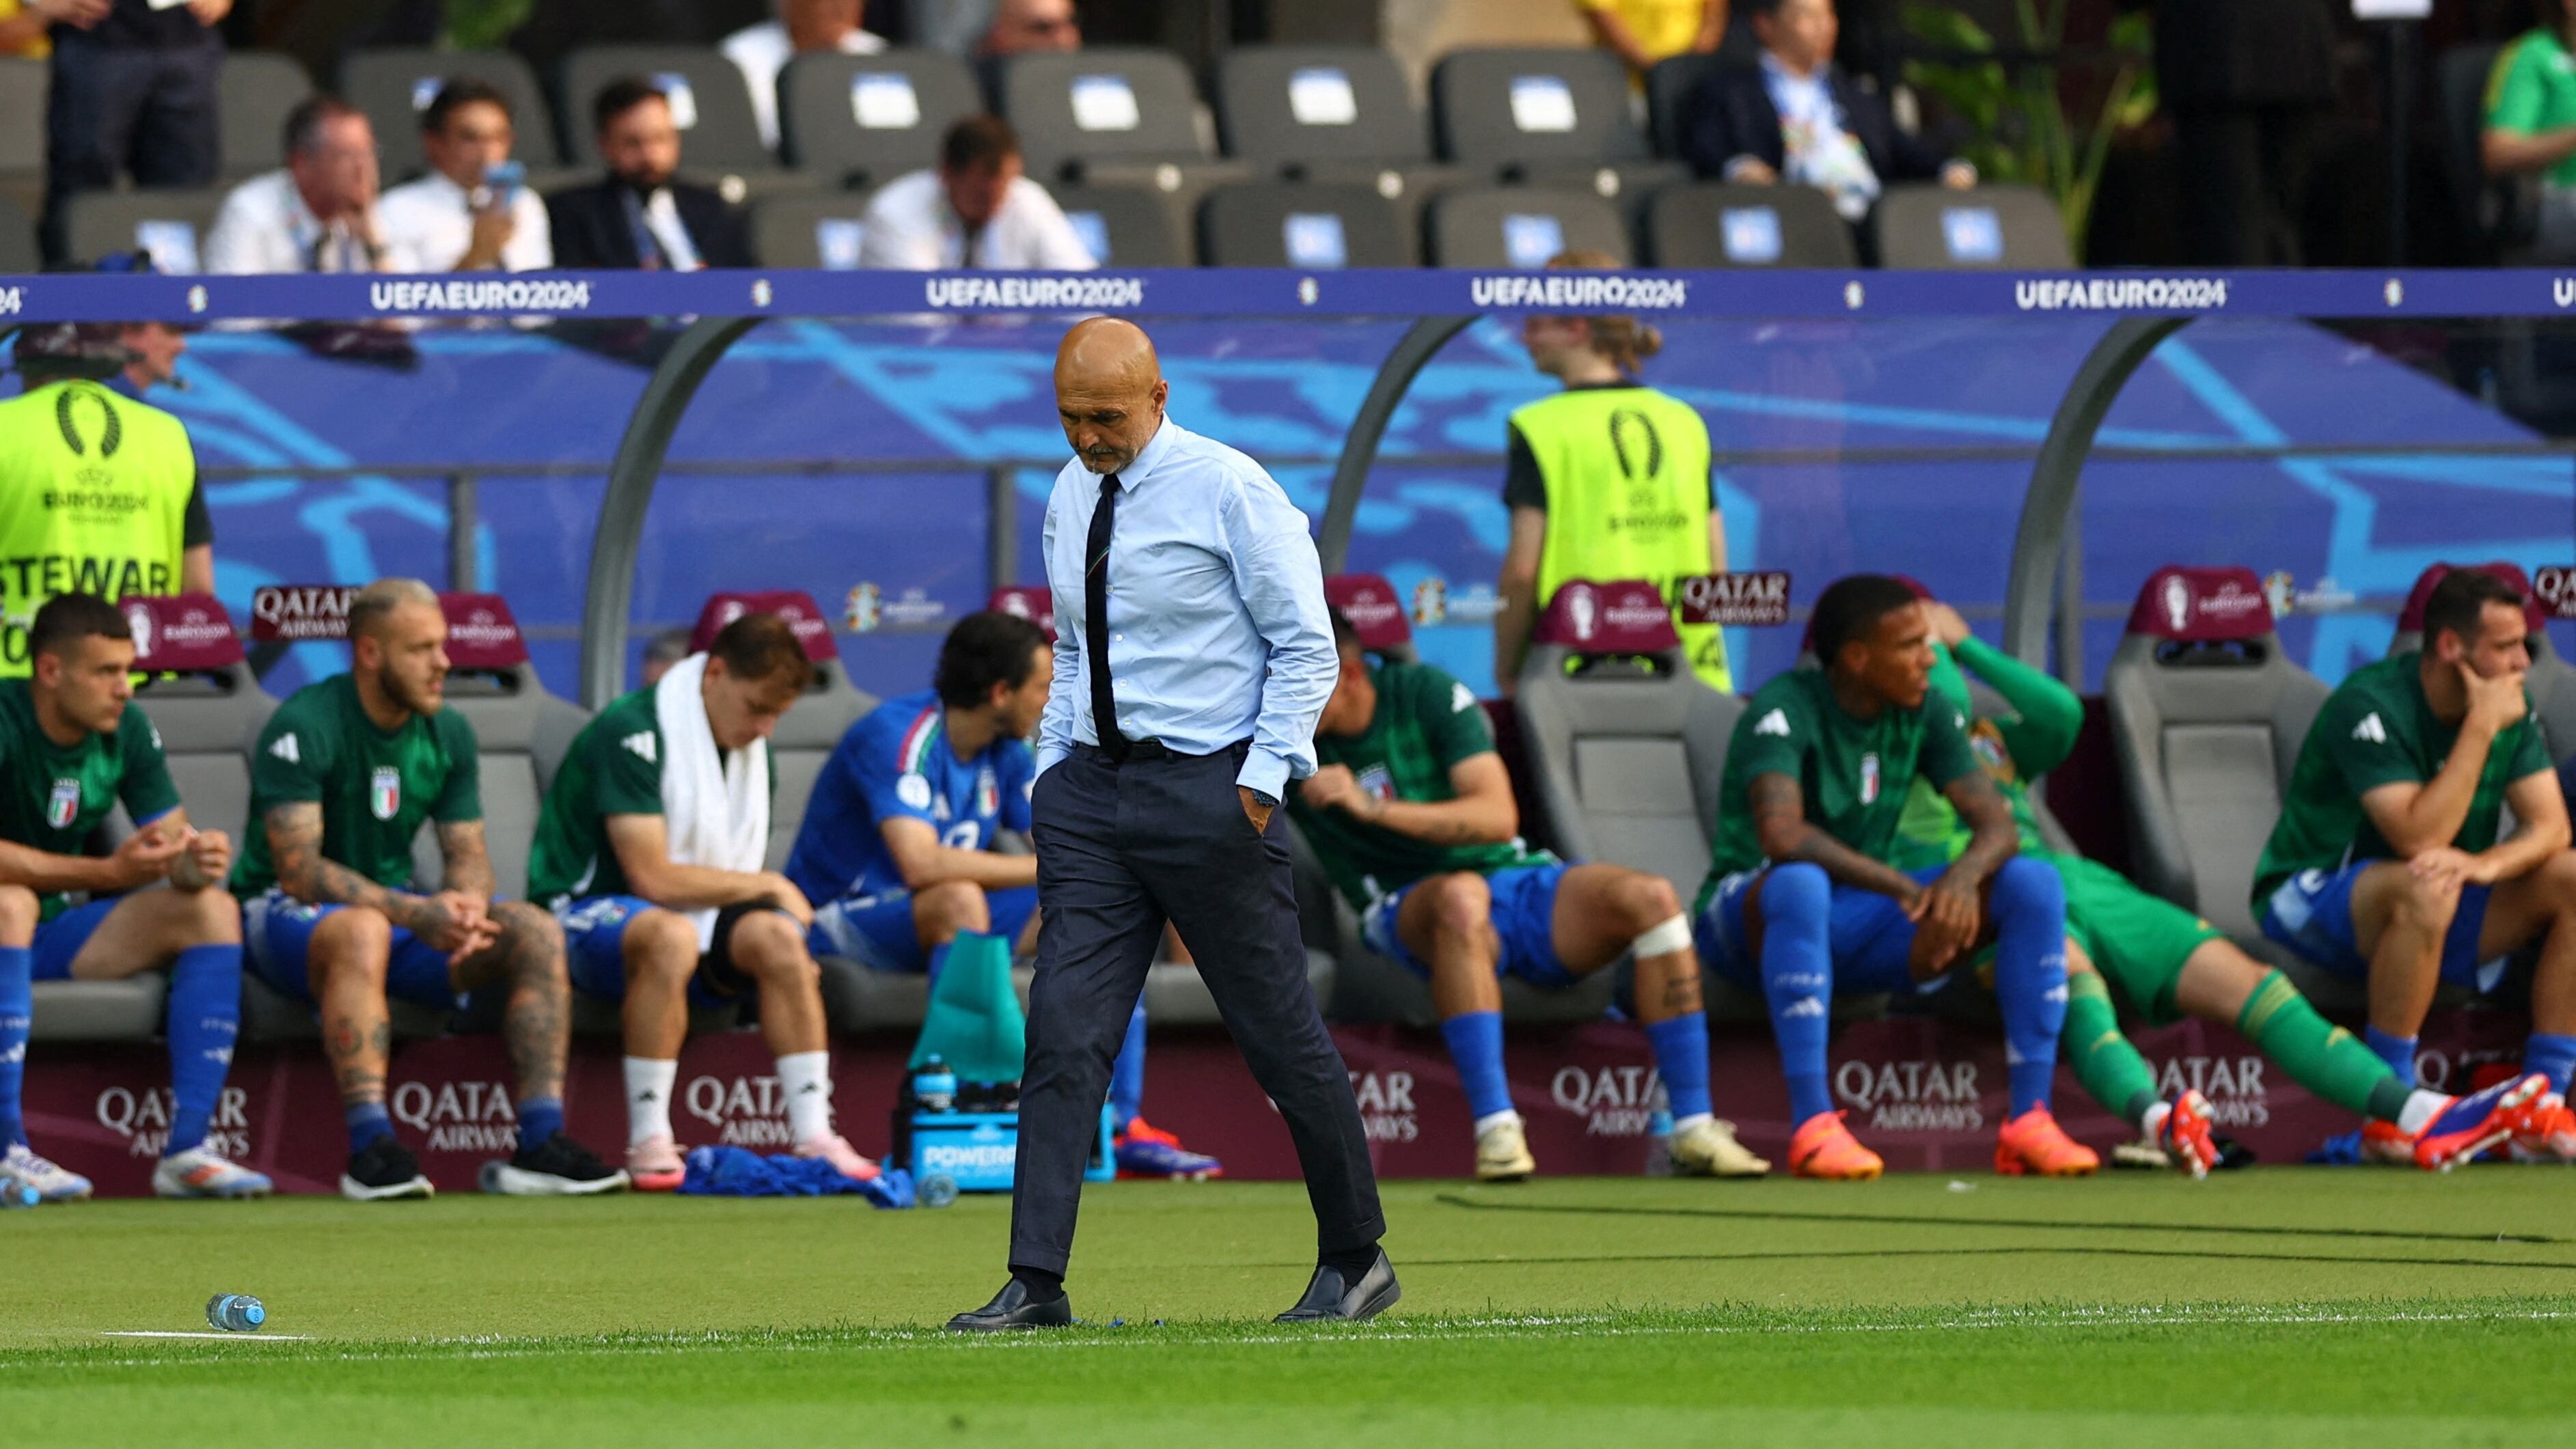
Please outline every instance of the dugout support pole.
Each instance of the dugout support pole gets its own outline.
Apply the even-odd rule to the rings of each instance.
[[[2047,668],[2049,624],[2056,598],[2060,559],[2073,530],[2078,483],[2100,426],[2125,383],[2161,342],[2191,320],[2184,317],[2133,317],[2114,322],[2081,363],[2054,414],[2034,466],[2022,508],[2010,563],[2004,614],[2004,647],[2009,654],[2036,668]],[[2064,651],[2063,664],[2080,674],[2080,649]],[[2080,602],[2063,626],[2080,632],[2082,625]],[[2081,679],[2067,678],[2069,686],[2081,688]]]
[[[611,467],[590,554],[582,628],[581,703],[595,713],[624,692],[626,637],[644,522],[669,443],[703,379],[735,342],[765,318],[701,318],[684,331],[654,369],[628,422]]]
[[[1336,465],[1316,545],[1327,576],[1344,570],[1355,518],[1368,475],[1391,417],[1421,370],[1454,337],[1478,319],[1474,315],[1419,318],[1399,340],[1381,366],[1350,427]]]

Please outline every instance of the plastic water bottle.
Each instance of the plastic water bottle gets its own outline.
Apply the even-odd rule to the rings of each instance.
[[[937,1055],[933,1055],[916,1071],[913,1081],[913,1094],[921,1112],[943,1114],[951,1111],[957,1097],[958,1085],[955,1075]]]
[[[1674,1130],[1674,1119],[1668,1108],[1657,1106],[1650,1116],[1648,1153],[1645,1173],[1651,1177],[1668,1177],[1673,1175],[1671,1140]]]
[[[214,1296],[207,1304],[206,1315],[210,1324],[217,1329],[232,1332],[255,1332],[264,1325],[266,1317],[265,1307],[258,1298],[246,1294],[228,1293]]]
[[[944,1172],[933,1172],[921,1179],[916,1189],[916,1201],[919,1206],[930,1208],[942,1208],[952,1205],[959,1195],[959,1188],[953,1176]]]
[[[35,1188],[22,1183],[9,1183],[0,1186],[0,1210],[35,1208],[41,1203],[41,1193]]]

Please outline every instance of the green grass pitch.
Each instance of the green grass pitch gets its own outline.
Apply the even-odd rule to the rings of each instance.
[[[9,1268],[0,1315],[0,1419],[17,1442],[60,1444],[1198,1443],[1500,1444],[1761,1443],[2180,1444],[2537,1443],[2569,1431],[2568,1349],[2576,1340],[2576,1174],[2486,1167],[2439,1178],[2392,1170],[2253,1170],[2206,1182],[2124,1175],[2083,1183],[1929,1175],[1853,1185],[1564,1179],[1511,1188],[1404,1182],[1385,1191],[1405,1301],[1375,1325],[1289,1330],[1265,1322],[1303,1287],[1312,1225],[1294,1184],[1122,1184],[1089,1193],[1070,1288],[1085,1328],[997,1341],[955,1339],[929,1330],[1000,1283],[1008,1202],[973,1198],[945,1211],[875,1213],[854,1201],[489,1200],[367,1205],[306,1198],[237,1205],[112,1202],[0,1215]],[[273,1315],[257,1341],[122,1336],[203,1331],[203,1301],[217,1290],[258,1293]]]

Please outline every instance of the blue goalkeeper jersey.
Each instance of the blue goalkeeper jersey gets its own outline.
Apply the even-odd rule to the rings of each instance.
[[[971,759],[959,759],[945,730],[944,708],[933,690],[891,699],[853,725],[836,746],[818,776],[785,872],[813,903],[900,890],[905,883],[879,831],[883,820],[913,818],[931,826],[945,847],[963,850],[990,849],[1000,829],[1028,832],[1035,757],[1026,740],[998,739]]]

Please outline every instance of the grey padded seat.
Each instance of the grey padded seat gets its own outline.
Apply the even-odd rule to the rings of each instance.
[[[1661,188],[1648,203],[1646,234],[1647,253],[1658,267],[1704,269],[1752,267],[1852,268],[1859,264],[1852,233],[1823,192],[1812,187],[1691,183]]]
[[[2250,570],[2168,568],[2151,575],[2105,673],[2104,690],[2130,808],[2133,875],[2140,885],[2204,916],[2243,943],[2265,945],[2247,902],[2260,853],[2278,816],[2283,790],[2328,686],[2284,656],[2260,582]]]
[[[1001,73],[999,107],[1019,136],[1029,174],[1043,181],[1060,176],[1067,164],[1105,161],[1194,163],[1211,159],[1197,123],[1195,90],[1187,68],[1169,52],[1145,48],[1101,47],[1070,53],[1023,54],[1007,59]]]
[[[1199,213],[1201,263],[1211,266],[1323,269],[1345,267],[1395,268],[1416,266],[1420,260],[1404,232],[1397,205],[1367,185],[1245,181],[1210,190]]]
[[[1341,179],[1355,168],[1415,171],[1432,166],[1426,121],[1394,56],[1376,47],[1337,45],[1250,45],[1228,50],[1220,61],[1216,81],[1217,114],[1226,154],[1308,180]]]
[[[0,194],[0,275],[32,274],[41,270],[34,220],[25,208],[6,194]]]
[[[814,53],[793,57],[778,79],[782,153],[789,164],[823,178],[828,185],[881,185],[909,172],[934,166],[943,135],[958,121],[982,109],[974,81],[964,62],[937,50],[897,48],[866,56]]]
[[[20,58],[0,58],[0,195],[32,214],[42,209],[45,162],[46,114],[51,73],[47,62]]]
[[[1627,76],[1621,64],[1606,52],[1592,49],[1483,48],[1454,51],[1437,63],[1430,79],[1435,135],[1443,158],[1492,170],[1551,165],[1605,165],[1649,160],[1650,151],[1632,116]]]
[[[505,50],[446,51],[422,47],[382,47],[354,52],[341,67],[341,88],[347,99],[368,115],[374,131],[388,185],[426,170],[427,164],[420,137],[420,115],[445,81],[470,78],[498,88],[509,101],[515,136],[513,156],[533,171],[559,167],[561,160],[551,116],[535,73],[524,58]]]
[[[1125,268],[1189,266],[1191,257],[1180,218],[1164,195],[1148,187],[1119,183],[1058,183],[1046,188],[1088,243],[1105,242],[1106,255],[1094,256],[1102,265]]]
[[[1962,191],[1930,183],[1889,186],[1874,213],[1882,267],[1913,269],[2072,269],[2075,264],[2059,212],[2046,194],[2026,185],[1988,184]]]
[[[777,268],[856,270],[869,195],[854,191],[827,191],[806,195],[771,195],[760,200],[750,211],[750,236],[753,255],[761,266]]]
[[[684,108],[674,96],[675,121],[681,122],[683,170],[692,173],[716,172],[742,175],[748,180],[778,169],[777,160],[761,142],[746,81],[740,69],[715,50],[685,46],[609,45],[577,49],[566,60],[561,120],[565,159],[575,167],[594,168],[600,164],[591,108],[594,99],[611,81],[636,75],[668,86],[669,78],[685,80],[689,98]]]
[[[294,57],[278,52],[235,50],[225,54],[218,79],[221,171],[226,178],[236,179],[280,168],[285,160],[284,124],[294,109],[315,92],[310,76]]]
[[[72,260],[85,266],[113,253],[149,249],[161,271],[193,271],[224,194],[219,190],[84,191],[68,200],[66,214],[66,243]],[[177,255],[171,242],[185,249],[186,255]]]
[[[2553,648],[2545,631],[2546,615],[2536,601],[2530,608],[2529,650],[2532,662],[2525,683],[2550,759],[2561,762],[2576,754],[2576,668]],[[2423,643],[2423,606],[2432,586],[2454,566],[2437,562],[2420,575],[2402,610],[2387,653],[2393,655],[2421,650]],[[2531,583],[2518,566],[2502,560],[2475,566],[2497,575],[2533,599]]]
[[[1426,217],[1427,253],[1434,266],[1486,269],[1539,267],[1557,250],[1588,249],[1603,251],[1624,266],[1632,259],[1627,229],[1615,204],[1584,191],[1528,186],[1457,188],[1431,198]]]

